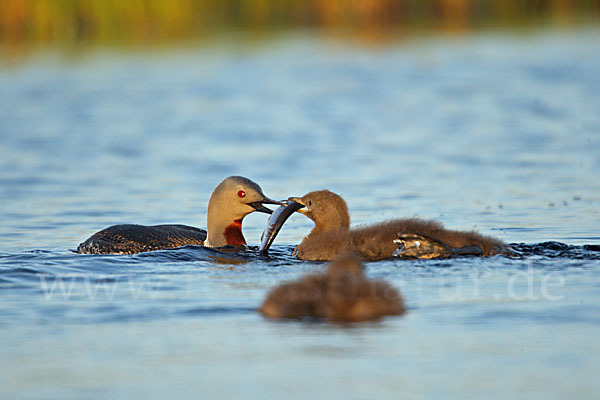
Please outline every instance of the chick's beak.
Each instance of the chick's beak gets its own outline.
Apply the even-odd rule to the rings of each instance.
[[[294,210],[302,214],[307,215],[308,215],[309,211],[305,204],[303,202],[301,198],[302,197],[289,197],[288,200],[288,202],[294,202],[298,204],[299,205],[298,209]]]

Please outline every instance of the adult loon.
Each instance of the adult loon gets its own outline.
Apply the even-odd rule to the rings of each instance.
[[[254,182],[246,178],[238,176],[231,176],[224,179],[214,190],[209,199],[207,214],[207,231],[202,229],[184,225],[162,225],[148,226],[127,224],[111,226],[96,233],[78,246],[77,252],[83,254],[132,254],[187,245],[200,245],[208,247],[220,247],[228,245],[245,245],[246,241],[242,233],[242,221],[245,216],[255,211],[267,213],[273,213],[271,209],[267,208],[262,204],[282,204],[265,196],[260,186]]]

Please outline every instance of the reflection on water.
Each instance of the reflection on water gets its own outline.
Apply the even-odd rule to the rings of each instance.
[[[189,395],[208,397],[305,397],[309,388],[318,387],[327,395],[357,398],[403,394],[414,397],[479,397],[492,391],[500,397],[591,397],[600,390],[596,379],[597,364],[598,284],[600,128],[600,51],[597,30],[566,33],[542,33],[531,36],[489,35],[466,38],[422,40],[368,50],[299,36],[244,51],[219,45],[160,53],[96,52],[81,60],[65,61],[48,52],[21,67],[0,69],[0,343],[0,397],[120,398]],[[215,185],[230,174],[242,174],[258,182],[271,198],[284,198],[327,187],[346,198],[355,225],[404,216],[434,218],[455,229],[475,229],[510,242],[523,242],[524,257],[367,263],[368,277],[387,280],[402,291],[410,311],[406,316],[352,327],[264,321],[254,310],[271,286],[323,267],[289,258],[291,251],[313,224],[300,214],[292,216],[280,233],[268,260],[254,254],[232,255],[196,247],[129,256],[83,256],[70,252],[92,233],[113,223],[181,223],[205,227],[207,199]],[[247,217],[243,226],[248,243],[257,246],[267,218],[262,214]],[[536,254],[534,243],[557,240],[573,247],[550,244]]]

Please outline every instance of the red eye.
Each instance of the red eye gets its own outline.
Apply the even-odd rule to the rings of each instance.
[[[238,196],[238,197],[243,198],[246,196],[246,192],[242,190],[241,190],[237,192]]]

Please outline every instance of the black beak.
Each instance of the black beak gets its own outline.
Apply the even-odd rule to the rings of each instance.
[[[256,210],[256,211],[265,213],[270,214],[272,214],[272,210],[264,206],[263,204],[268,204],[283,205],[286,203],[279,201],[273,200],[266,197],[263,200],[255,202],[249,203],[247,204],[250,206]]]

